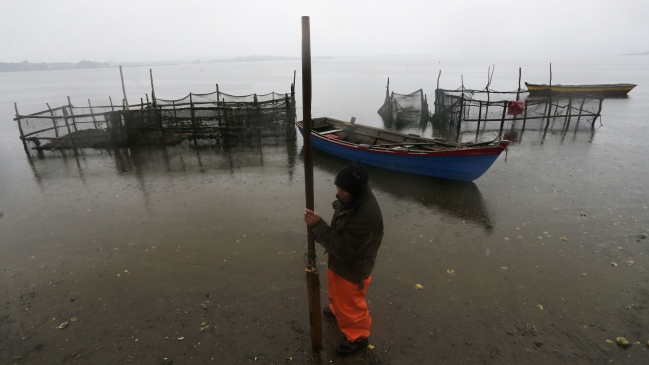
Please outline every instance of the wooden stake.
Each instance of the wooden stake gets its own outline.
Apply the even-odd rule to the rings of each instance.
[[[552,109],[552,103],[551,105],[552,95],[551,89],[552,81],[552,71],[551,62],[550,65],[550,78],[548,90],[548,109],[547,120],[546,131],[547,129],[548,124],[549,125]]]
[[[52,120],[56,137],[58,138],[59,137],[58,128],[56,121],[55,115],[53,111],[49,105],[49,103],[46,103],[47,106],[51,116],[52,116]]]
[[[73,107],[71,103],[70,98],[71,97],[67,96],[68,104],[68,106],[70,110],[70,114],[72,119],[72,123],[74,127],[75,132],[76,131],[78,130],[76,124],[76,119],[73,112]]]
[[[456,135],[456,143],[459,144],[461,143],[461,134],[460,136],[461,130],[461,124],[463,115],[464,107],[464,97],[463,94],[459,102],[459,109],[460,109],[457,122]]]
[[[519,75],[518,88],[516,97],[516,101],[519,101],[520,99],[521,81],[521,69],[519,66]]]
[[[195,145],[196,147],[197,145],[197,134],[195,118],[195,113],[193,101],[192,97],[192,93],[189,94],[190,100],[190,114],[193,130],[193,134]]]
[[[314,211],[314,194],[313,159],[311,139],[312,122],[311,111],[312,92],[311,75],[310,25],[310,18],[307,16],[302,16],[302,68],[303,100],[304,154],[306,202],[306,208]],[[312,347],[313,351],[320,351],[322,348],[322,326],[320,292],[320,284],[317,272],[317,260],[314,239],[312,230],[307,226],[307,238],[308,242],[307,251],[308,264],[306,276],[307,282],[310,328]]]
[[[572,97],[569,97],[568,108],[568,110],[566,114],[566,131],[569,127],[569,126],[572,114]]]
[[[70,140],[71,144],[73,148],[76,148],[70,127],[68,120],[68,117],[67,112],[65,108],[62,108],[63,118],[64,116],[64,121],[66,125],[68,132],[68,136]]]
[[[521,133],[524,131],[527,118],[527,101],[524,109],[523,124],[522,128]]]
[[[113,112],[115,111],[112,100],[112,99],[109,95],[109,98],[111,109]]]
[[[441,71],[442,72],[440,68],[438,75],[437,82],[436,90],[437,89],[439,89],[439,83],[441,75]]]
[[[17,104],[15,101],[14,103],[16,119],[20,134],[20,138],[23,144],[26,153],[27,152],[28,154],[28,148],[26,143],[25,140],[24,134],[20,120],[21,119],[17,108]]]
[[[477,142],[479,134],[481,121],[482,103],[482,101],[479,101],[479,111],[477,128],[476,133],[476,138],[475,136],[476,142]]]
[[[592,127],[594,128],[595,123],[598,118],[601,114],[602,106],[604,98],[600,98],[599,103],[598,111],[597,112],[594,119],[593,118]]]
[[[501,121],[499,134],[499,138],[502,138],[502,135],[504,124],[505,119],[508,105],[508,101],[505,100],[503,103],[503,111]]]
[[[123,92],[125,105],[126,109],[129,109],[128,104],[127,98],[125,90],[124,80],[123,77],[122,67],[120,64],[119,68],[120,72],[121,81]]]
[[[151,87],[152,99],[153,107],[156,108],[157,106],[156,98],[154,88],[153,78],[152,73],[152,69],[150,69],[150,75]]]
[[[95,129],[99,129],[98,128],[97,122],[92,108],[92,106],[89,98],[88,101],[90,111],[93,121],[93,123],[95,127]]]
[[[577,123],[578,124],[582,115],[583,107],[586,97],[585,96],[582,100],[579,111],[579,114],[578,118]]]
[[[217,98],[216,109],[219,122],[219,125],[221,122],[221,110],[219,105],[220,97],[219,85],[217,83],[216,85],[216,90]]]

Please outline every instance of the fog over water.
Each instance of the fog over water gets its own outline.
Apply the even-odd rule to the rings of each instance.
[[[235,1],[128,1],[66,0],[60,1],[27,0],[3,2],[0,18],[0,62],[53,62],[58,61],[77,62],[81,60],[121,62],[165,61],[174,62],[218,59],[252,55],[300,57],[300,16],[310,15],[314,56],[361,57],[388,55],[475,56],[546,56],[575,55],[608,56],[649,51],[646,35],[649,31],[649,3],[641,0],[591,1],[580,0],[529,2],[508,0],[478,1],[465,0],[440,2],[404,0],[397,3],[389,1],[300,1],[292,0],[258,1],[251,0]]]

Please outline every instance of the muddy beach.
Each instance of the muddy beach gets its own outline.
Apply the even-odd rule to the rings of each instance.
[[[375,347],[349,359],[337,358],[333,349],[342,336],[334,322],[324,318],[325,351],[311,353],[303,257],[307,238],[301,214],[305,202],[301,142],[260,144],[140,147],[128,149],[93,149],[24,153],[11,120],[14,94],[6,82],[2,84],[0,182],[0,364],[249,364],[336,364],[497,363],[643,364],[649,362],[649,275],[649,210],[646,112],[649,108],[649,77],[645,65],[631,63],[625,67],[639,85],[628,98],[606,100],[602,114],[603,124],[595,130],[584,127],[569,130],[511,130],[517,140],[476,183],[463,183],[427,178],[370,168],[370,183],[384,214],[385,236],[368,294],[373,323],[370,343]],[[373,105],[382,102],[384,73],[402,77],[406,91],[418,89],[423,76],[402,65],[375,60],[372,72],[361,72],[367,65],[354,61],[334,60],[314,68],[314,115],[329,115],[338,104],[341,120],[359,108],[358,123],[381,125]],[[315,151],[315,210],[329,218],[334,197],[333,176],[346,161]],[[339,89],[345,83],[340,70],[357,76],[348,93],[359,95],[356,84],[377,86],[376,99],[365,95],[355,106],[321,90]],[[258,65],[249,78],[277,74],[280,65]],[[188,66],[166,72],[197,80],[204,75]],[[261,77],[265,82],[251,85],[278,90],[284,81]],[[563,67],[578,75],[581,62],[567,59]],[[458,64],[458,69],[481,71],[483,64]],[[28,107],[34,96],[25,91],[20,97]],[[618,336],[631,343],[626,348],[615,344]],[[52,79],[53,93],[65,94]],[[103,96],[113,91],[109,86],[96,92]],[[522,68],[536,72],[536,62]],[[281,65],[291,75],[294,65]],[[318,262],[326,261],[319,249]],[[231,83],[242,77],[233,73]]]

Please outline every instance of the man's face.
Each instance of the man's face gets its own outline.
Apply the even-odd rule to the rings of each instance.
[[[354,198],[350,193],[336,185],[337,192],[337,196],[343,203],[347,203],[351,202]]]

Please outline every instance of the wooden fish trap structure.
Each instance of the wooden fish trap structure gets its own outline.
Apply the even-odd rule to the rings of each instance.
[[[386,96],[383,104],[377,112],[386,123],[386,125],[392,126],[393,125],[399,128],[412,123],[416,123],[421,125],[425,124],[429,121],[430,113],[427,98],[422,89],[416,91],[409,94],[401,94],[389,91],[389,77],[386,88]]]
[[[572,126],[576,128],[587,123],[592,129],[601,114],[603,98],[598,96],[564,94],[557,96],[534,98],[522,98],[528,92],[524,90],[508,91],[497,91],[486,88],[482,90],[473,90],[462,87],[455,90],[436,89],[435,93],[434,112],[431,118],[431,122],[436,132],[450,140],[458,143],[476,140],[477,142],[484,131],[493,131],[496,138],[503,139],[503,130],[510,128],[530,128],[547,130],[551,127],[567,131]],[[494,135],[490,135],[487,139],[494,140]]]
[[[120,105],[114,105],[109,96],[109,105],[92,105],[88,98],[88,106],[74,106],[68,96],[68,104],[53,108],[46,104],[48,109],[30,114],[20,114],[15,103],[16,118],[20,136],[26,151],[30,148],[41,150],[73,148],[97,148],[161,144],[166,145],[189,141],[195,144],[258,140],[265,138],[295,138],[295,87],[291,83],[291,94],[273,92],[261,95],[256,94],[241,96],[230,95],[219,91],[218,84],[215,92],[202,94],[192,93],[183,98],[175,100],[156,99],[152,89],[152,101],[140,99],[140,104],[128,104],[125,97]]]

